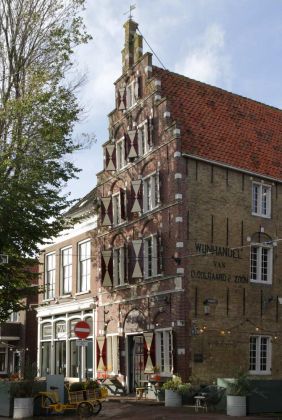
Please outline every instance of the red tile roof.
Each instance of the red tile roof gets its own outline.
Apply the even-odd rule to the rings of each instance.
[[[181,130],[182,152],[249,171],[282,180],[282,111],[278,109],[235,94],[223,90],[156,67],[154,67],[153,76],[161,80],[162,96],[166,97],[169,102],[169,109],[173,118]]]

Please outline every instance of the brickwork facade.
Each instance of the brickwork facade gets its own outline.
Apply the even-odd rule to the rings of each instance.
[[[205,382],[232,376],[241,368],[255,375],[276,378],[282,374],[279,353],[279,341],[281,333],[280,284],[281,260],[281,186],[282,174],[274,163],[272,171],[261,162],[261,147],[265,150],[268,162],[273,163],[280,148],[276,133],[282,130],[282,120],[279,111],[152,66],[152,54],[142,54],[142,37],[137,34],[137,24],[130,19],[125,25],[125,46],[123,52],[123,75],[115,82],[116,102],[114,111],[109,114],[109,139],[104,145],[104,170],[97,175],[97,188],[71,210],[71,215],[84,214],[82,226],[46,249],[44,256],[45,266],[42,282],[52,291],[51,296],[45,296],[38,311],[39,325],[39,367],[42,373],[64,373],[66,377],[120,375],[130,392],[150,375],[157,373],[163,380],[177,372],[186,381],[192,374]],[[81,368],[75,370],[78,354],[72,328],[77,318],[86,319],[92,324],[88,347],[80,351]],[[70,284],[62,291],[62,277],[67,284],[64,249],[71,249],[72,260]],[[56,356],[47,367],[48,355],[54,347]],[[268,142],[261,142],[266,131],[270,133]],[[237,147],[227,139],[238,137]],[[54,253],[56,258],[46,263],[46,257]],[[239,148],[246,149],[240,160]],[[99,209],[97,221],[94,214],[97,205]]]

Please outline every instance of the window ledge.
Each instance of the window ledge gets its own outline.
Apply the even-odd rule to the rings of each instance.
[[[267,285],[271,286],[272,285],[272,281],[263,281],[250,279],[250,283],[263,285]]]
[[[76,296],[87,294],[91,292],[90,290],[86,290],[88,291],[84,291],[75,293],[75,297]]]
[[[260,217],[266,219],[271,219],[271,215],[265,215],[257,213],[252,212],[252,216]]]
[[[72,294],[71,293],[67,293],[67,294],[60,295],[59,298],[60,299],[68,298],[72,297]]]
[[[257,375],[264,376],[273,374],[270,372],[272,371],[249,371],[249,374],[252,375]]]

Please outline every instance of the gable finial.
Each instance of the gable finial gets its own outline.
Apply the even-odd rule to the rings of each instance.
[[[136,6],[134,3],[132,6],[131,4],[129,10],[124,13],[124,15],[128,14],[129,12],[129,17],[128,15],[129,20],[132,20],[133,17],[132,12],[136,7]]]

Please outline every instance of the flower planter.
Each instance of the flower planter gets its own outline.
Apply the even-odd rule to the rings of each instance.
[[[14,398],[14,405],[13,418],[17,418],[17,419],[21,418],[25,418],[32,417],[33,415],[33,398],[29,398],[28,397],[24,398]]]
[[[227,415],[232,416],[246,416],[246,396],[235,396],[227,395]]]
[[[168,407],[178,407],[182,405],[182,396],[176,391],[175,391],[167,389],[165,391],[165,406]]]

